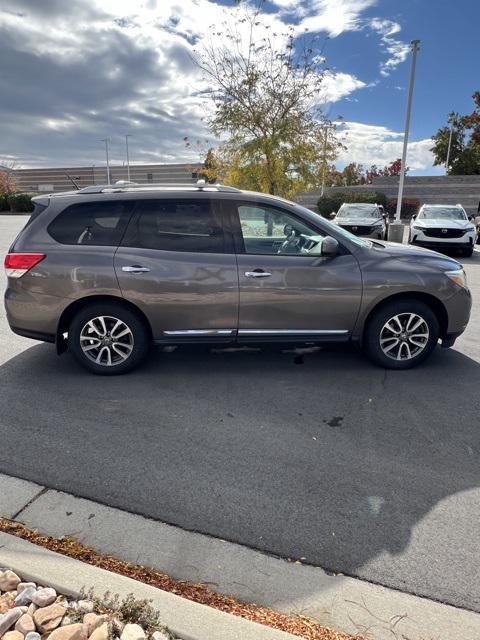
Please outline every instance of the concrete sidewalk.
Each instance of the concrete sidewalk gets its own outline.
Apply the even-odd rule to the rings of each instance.
[[[137,599],[151,600],[151,605],[161,614],[161,622],[181,640],[294,640],[295,636],[272,629],[191,601],[133,580],[52,552],[41,547],[7,534],[0,532],[0,565],[10,567],[25,580],[51,586],[64,595],[78,598],[83,590],[87,591],[92,587],[96,596],[101,596],[107,592],[119,595],[121,600],[132,593]]]
[[[283,612],[311,616],[326,626],[352,633],[369,631],[375,640],[392,640],[396,638],[448,640],[455,638],[478,640],[480,636],[480,615],[345,576],[332,576],[319,568],[272,557],[239,545],[185,530],[14,478],[0,475],[0,515],[14,519],[43,533],[57,537],[73,535],[82,543],[125,560],[157,569],[177,579],[206,583],[216,591],[234,596],[240,600],[270,607]]]

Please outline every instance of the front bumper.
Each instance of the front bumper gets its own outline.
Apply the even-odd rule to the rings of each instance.
[[[472,305],[472,298],[470,290],[462,288],[457,286],[458,292],[443,302],[447,312],[448,320],[448,325],[444,336],[442,336],[442,340],[445,340],[445,346],[450,346],[449,341],[453,340],[452,344],[458,336],[464,332],[469,322]]]
[[[372,227],[366,228],[362,225],[354,226],[356,225],[345,225],[337,223],[338,226],[346,230],[355,235],[360,236],[364,238],[379,239],[384,239],[386,230],[384,226],[377,227]]]
[[[476,233],[468,232],[459,237],[453,238],[432,237],[427,235],[421,231],[413,229],[410,230],[410,244],[416,245],[427,248],[434,249],[450,248],[455,249],[466,249],[474,246],[477,238]]]

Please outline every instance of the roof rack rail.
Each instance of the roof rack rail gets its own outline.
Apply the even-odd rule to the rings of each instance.
[[[170,190],[188,190],[229,192],[236,193],[240,192],[238,188],[216,184],[211,184],[207,183],[203,180],[198,180],[196,184],[184,183],[137,183],[122,180],[112,184],[96,185],[83,188],[77,191],[80,193],[110,193],[131,191]]]

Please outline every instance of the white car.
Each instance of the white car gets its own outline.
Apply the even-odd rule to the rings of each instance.
[[[461,205],[434,205],[424,204],[420,209],[418,214],[411,219],[409,233],[409,244],[416,245],[433,249],[460,249],[465,256],[472,256],[477,237],[477,229]]]
[[[332,214],[333,222],[338,225],[356,235],[368,238],[381,239],[386,239],[387,235],[387,228],[386,215],[381,205],[365,203],[343,203],[336,214]]]

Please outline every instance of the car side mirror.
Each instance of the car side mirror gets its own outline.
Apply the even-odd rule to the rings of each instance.
[[[327,257],[333,257],[337,255],[339,251],[339,244],[337,240],[330,236],[328,236],[323,239],[321,249],[321,255]]]
[[[417,214],[415,214],[411,216],[412,220],[415,220],[417,218]]]
[[[336,212],[331,212],[329,217],[331,218],[329,219],[334,219],[336,216],[337,215]]]
[[[469,221],[473,220],[475,217],[476,216],[470,215],[469,214],[468,219]]]

